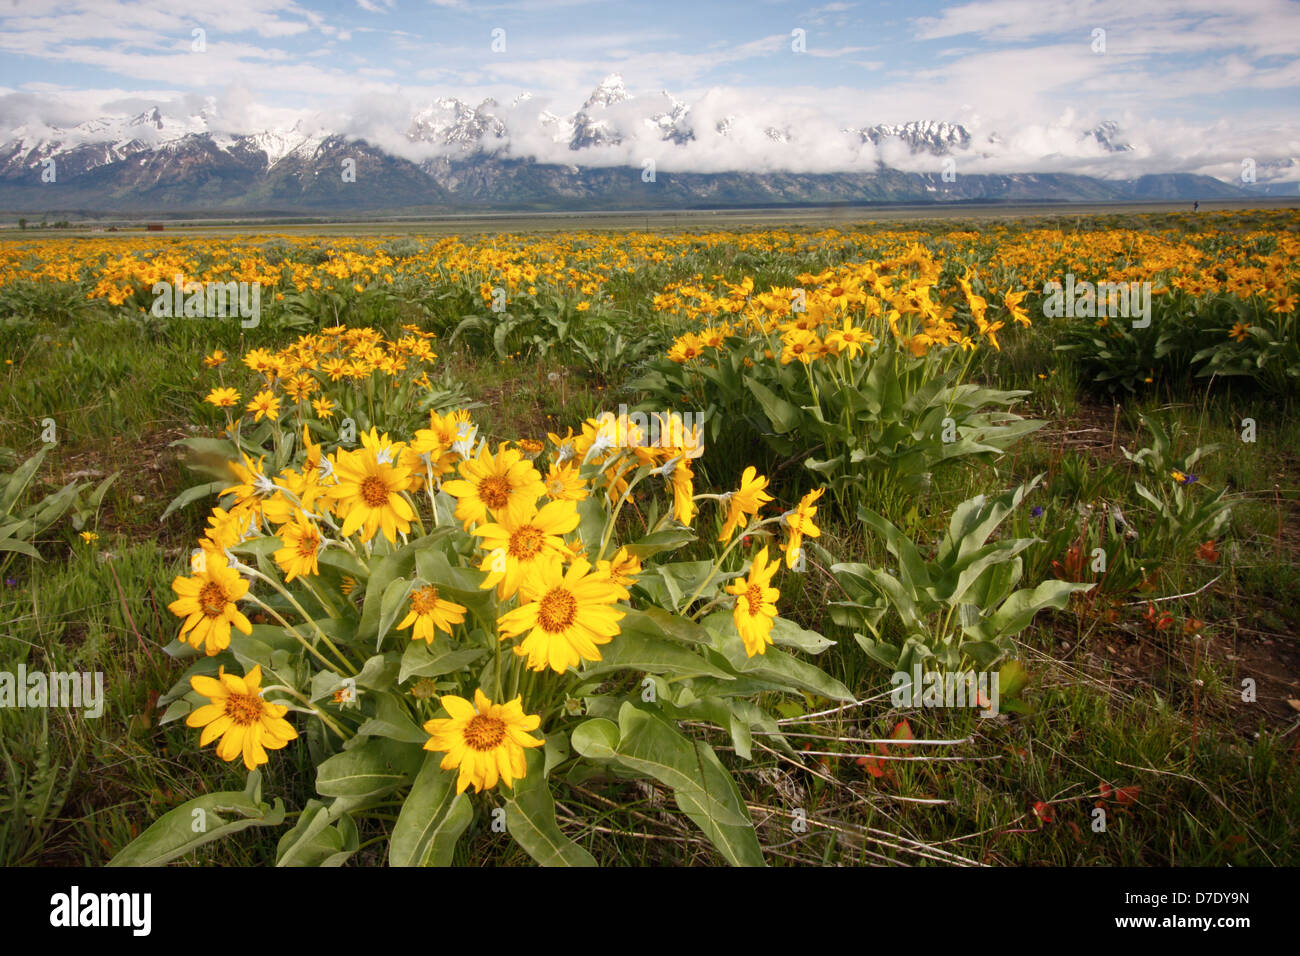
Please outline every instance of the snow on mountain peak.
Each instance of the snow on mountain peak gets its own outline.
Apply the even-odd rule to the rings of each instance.
[[[598,106],[606,106],[625,101],[631,98],[620,73],[611,73],[602,80],[594,90],[583,105],[582,109],[586,110]]]

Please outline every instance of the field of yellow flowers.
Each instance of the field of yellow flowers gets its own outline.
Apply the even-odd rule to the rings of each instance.
[[[0,701],[1,863],[535,864],[1294,864],[1300,818],[1300,581],[1297,576],[1300,211],[1195,214],[1092,216],[838,228],[455,237],[141,236],[0,239],[0,328],[5,360],[0,426]],[[18,674],[100,674],[102,713],[31,695]]]

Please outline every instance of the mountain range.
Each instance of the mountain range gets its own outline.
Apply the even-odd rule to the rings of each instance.
[[[954,174],[958,162],[1000,142],[994,133],[979,143],[961,124],[929,121],[871,125],[839,131],[875,158],[854,168],[826,172],[724,170],[703,172],[673,171],[662,159],[654,172],[627,163],[625,143],[655,141],[661,154],[689,150],[703,135],[721,143],[738,135],[736,115],[705,121],[667,92],[632,98],[617,73],[601,82],[577,111],[563,115],[531,107],[526,93],[504,108],[490,98],[474,106],[449,96],[417,110],[406,127],[383,137],[360,137],[299,122],[290,128],[235,134],[223,132],[210,107],[178,119],[156,107],[135,115],[92,120],[66,128],[33,125],[14,128],[0,147],[0,209],[25,213],[179,214],[206,211],[234,215],[260,213],[429,213],[470,210],[638,209],[875,202],[1193,200],[1298,192],[1295,182],[1245,188],[1206,176],[1175,172],[1120,179],[1062,173]],[[1134,152],[1116,122],[1078,130],[1078,139],[1099,156]],[[797,128],[770,126],[762,129],[780,166],[781,149],[801,150]],[[1300,162],[1290,158],[1266,164],[1271,175],[1296,175]],[[542,155],[529,155],[517,142],[521,123],[529,124],[523,141],[544,144]],[[886,164],[885,155],[917,159],[911,172]]]

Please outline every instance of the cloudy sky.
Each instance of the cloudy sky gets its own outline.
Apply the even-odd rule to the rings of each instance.
[[[638,163],[647,156],[675,168],[851,168],[876,161],[874,149],[844,129],[922,119],[960,123],[972,133],[975,148],[961,160],[967,172],[1043,170],[1122,176],[1149,171],[1194,171],[1235,179],[1246,156],[1263,163],[1300,156],[1300,2],[1255,0],[1233,6],[1218,0],[992,0],[947,4],[926,0],[830,3],[537,0],[0,0],[0,138],[71,126],[93,117],[132,115],[156,105],[181,124],[206,106],[206,127],[232,133],[295,125],[340,130],[404,151],[411,116],[440,97],[498,101],[516,154],[572,163],[576,156],[536,121],[542,110],[563,116],[577,111],[603,77],[617,71],[636,99],[608,113],[624,142],[581,161]],[[688,105],[696,139],[685,147],[665,143],[643,117],[670,104],[661,91]],[[1109,154],[1085,132],[1103,121],[1115,121],[1131,151]],[[935,159],[889,154],[891,164],[923,169]],[[730,118],[730,135],[716,135],[717,123]],[[1300,180],[1298,165],[1279,177]]]

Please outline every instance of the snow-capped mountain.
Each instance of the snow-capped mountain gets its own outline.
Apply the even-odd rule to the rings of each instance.
[[[632,98],[627,89],[621,74],[614,73],[609,75],[600,82],[582,106],[583,112],[598,107],[608,107]]]
[[[1108,152],[1130,152],[1136,150],[1133,145],[1117,141],[1120,131],[1118,124],[1112,121],[1105,121],[1089,131],[1087,135],[1094,139]]]
[[[661,160],[656,191],[626,189],[631,147],[689,155],[712,139],[714,155],[738,155],[765,142],[764,169],[779,170],[787,154],[792,168],[809,168],[808,155],[820,155],[822,145],[795,121],[764,122],[742,111],[718,117],[712,106],[702,106],[703,116],[667,91],[633,96],[620,74],[610,74],[570,113],[521,93],[505,106],[490,98],[475,105],[447,96],[414,110],[405,126],[362,137],[349,133],[346,117],[336,129],[322,129],[301,120],[289,126],[231,134],[212,102],[192,114],[156,106],[140,113],[91,120],[66,128],[26,125],[0,134],[0,209],[83,208],[237,208],[254,201],[266,208],[453,208],[457,206],[671,205],[675,204],[1016,198],[1104,200],[1146,195],[1200,197],[1242,195],[1237,185],[1189,175],[1106,180],[1061,174],[964,175],[955,181],[942,180],[936,171],[903,172],[889,167],[885,159],[965,154],[987,160],[1004,145],[997,132],[977,137],[961,124],[931,120],[844,129],[844,143],[872,144],[879,159],[840,172],[669,172]],[[1104,122],[1076,134],[1082,155],[1134,153],[1118,123]],[[355,175],[351,180],[339,175],[350,159]]]
[[[659,139],[681,145],[695,138],[695,134],[690,122],[690,106],[677,100],[666,89],[658,94],[664,104],[643,120],[644,124],[659,133]]]
[[[619,144],[624,138],[605,116],[610,107],[632,99],[620,74],[610,74],[596,87],[572,120],[572,132],[569,139],[569,149],[576,150]]]
[[[271,169],[290,157],[312,157],[330,134],[307,131],[301,123],[290,130],[268,130],[244,136],[225,136],[217,134],[211,136],[215,145],[228,151],[238,150],[251,153],[262,153],[266,158],[267,169]]]
[[[497,102],[488,97],[475,108],[453,97],[439,99],[432,105],[416,113],[406,134],[409,140],[444,145],[453,145],[466,152],[472,152],[484,148],[489,139],[504,140],[507,136],[506,126],[492,111],[498,108]]]
[[[931,121],[920,121],[896,125],[882,124],[864,128],[859,131],[863,141],[878,145],[890,139],[896,139],[907,145],[912,153],[926,152],[935,155],[946,155],[956,150],[969,148],[972,139],[971,134],[962,125]]]

